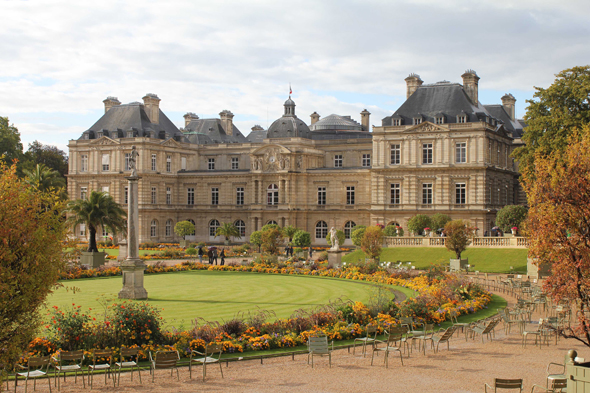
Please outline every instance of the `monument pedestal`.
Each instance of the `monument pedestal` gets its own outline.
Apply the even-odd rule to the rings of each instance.
[[[117,296],[122,299],[131,299],[144,300],[148,298],[148,294],[144,287],[144,270],[146,269],[146,265],[139,259],[125,259],[120,265],[123,277],[123,287]]]
[[[120,261],[122,261],[126,259],[128,255],[128,251],[127,242],[125,238],[118,243],[119,247],[119,254],[117,259]]]
[[[328,250],[328,267],[331,268],[338,268],[341,266],[342,262],[341,260],[342,256],[342,251],[340,250]]]
[[[90,268],[95,269],[105,264],[105,260],[106,252],[81,252],[80,263],[82,265],[88,265]]]

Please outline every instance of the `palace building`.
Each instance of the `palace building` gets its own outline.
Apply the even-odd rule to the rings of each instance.
[[[408,220],[416,214],[444,213],[455,219],[468,219],[483,232],[493,226],[496,212],[505,205],[522,203],[523,195],[518,182],[518,169],[510,154],[521,142],[524,123],[515,119],[515,98],[509,94],[502,96],[502,105],[482,105],[478,99],[478,75],[470,69],[462,75],[462,84],[444,81],[425,85],[418,75],[407,76],[407,99],[392,115],[382,119],[381,126],[370,127],[370,112],[362,110],[359,123],[349,116],[333,114],[322,118],[314,111],[308,124],[297,116],[295,103],[290,96],[284,104],[284,113],[266,130],[256,125],[246,137],[233,123],[233,114],[227,110],[220,111],[219,118],[203,119],[191,112],[184,116],[184,128],[178,129],[160,109],[158,95],[148,93],[141,102],[122,104],[113,96],[104,100],[105,114],[78,139],[69,141],[68,191],[71,199],[85,198],[91,190],[108,191],[120,204],[127,204],[127,180],[131,147],[136,146],[138,153],[140,241],[174,242],[179,240],[172,229],[178,221],[189,220],[196,224],[195,241],[219,242],[214,233],[222,223],[232,222],[240,229],[243,241],[266,224],[292,225],[310,232],[315,245],[323,245],[330,227],[343,229],[348,239],[353,226],[397,223],[406,229]],[[85,237],[85,227],[77,227],[76,236]]]

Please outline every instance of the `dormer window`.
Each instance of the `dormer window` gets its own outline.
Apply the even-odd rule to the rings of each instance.
[[[414,118],[413,119],[413,123],[414,125],[418,125],[422,123],[422,117],[416,117]]]
[[[87,140],[89,139],[89,133],[85,133],[84,135],[84,139]]]
[[[445,119],[444,115],[437,115],[435,118],[435,124],[443,124],[445,123]]]
[[[392,119],[392,125],[395,126],[400,126],[401,124],[401,119]]]
[[[467,115],[465,114],[459,114],[461,115],[457,115],[457,123],[467,123]]]
[[[133,138],[133,131],[127,131],[127,138]]]
[[[97,132],[97,139],[101,138],[102,136],[103,138],[103,132],[99,132],[101,131]]]

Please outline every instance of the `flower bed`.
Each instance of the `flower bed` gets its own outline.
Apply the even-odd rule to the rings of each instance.
[[[262,261],[245,266],[217,266],[188,262],[171,267],[158,265],[148,267],[147,274],[191,270],[244,271],[272,274],[297,274],[358,280],[409,288],[417,292],[417,296],[395,304],[390,296],[367,305],[358,302],[333,304],[304,313],[299,312],[286,319],[268,321],[270,314],[264,312],[224,322],[197,324],[189,331],[163,330],[164,323],[157,309],[144,302],[130,302],[114,303],[105,307],[108,311],[98,320],[74,305],[65,311],[54,307],[50,313],[51,321],[46,327],[48,336],[31,341],[28,356],[54,353],[59,350],[102,348],[112,348],[117,352],[120,345],[141,347],[141,359],[145,359],[148,351],[163,349],[177,349],[182,356],[189,356],[191,349],[203,350],[208,342],[220,342],[227,353],[294,347],[306,343],[309,336],[320,331],[327,335],[330,340],[345,340],[363,336],[367,323],[377,324],[379,332],[398,324],[401,317],[412,317],[415,321],[440,323],[449,319],[453,311],[459,315],[473,313],[486,307],[491,300],[491,294],[476,285],[466,282],[459,276],[442,272],[434,267],[428,273],[418,274],[380,270],[371,274],[362,272],[363,266],[352,266],[345,269],[309,268],[295,262],[278,265]],[[118,266],[95,270],[74,270],[64,275],[65,279],[120,275]],[[89,351],[87,361],[91,361]]]

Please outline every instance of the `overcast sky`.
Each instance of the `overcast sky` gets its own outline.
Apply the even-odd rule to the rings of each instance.
[[[178,127],[184,126],[182,115],[191,110],[202,118],[216,116],[226,108],[235,114],[234,122],[246,136],[256,123],[266,127],[281,115],[291,82],[297,115],[309,124],[311,113],[350,115],[358,121],[364,107],[371,112],[371,124],[380,126],[382,118],[394,112],[405,99],[405,77],[412,72],[419,74],[426,84],[444,80],[459,82],[465,69],[475,69],[479,76],[480,101],[485,104],[501,103],[500,96],[510,91],[517,99],[517,117],[522,117],[535,86],[546,87],[553,82],[555,74],[564,69],[590,63],[590,0],[505,0],[321,1],[229,1],[215,0],[159,1],[0,1],[0,116],[7,116],[19,129],[25,150],[33,140],[54,144],[67,151],[68,140],[77,138],[104,114],[103,99],[114,95],[123,103],[140,100],[147,93],[156,93],[161,99],[161,108]]]

